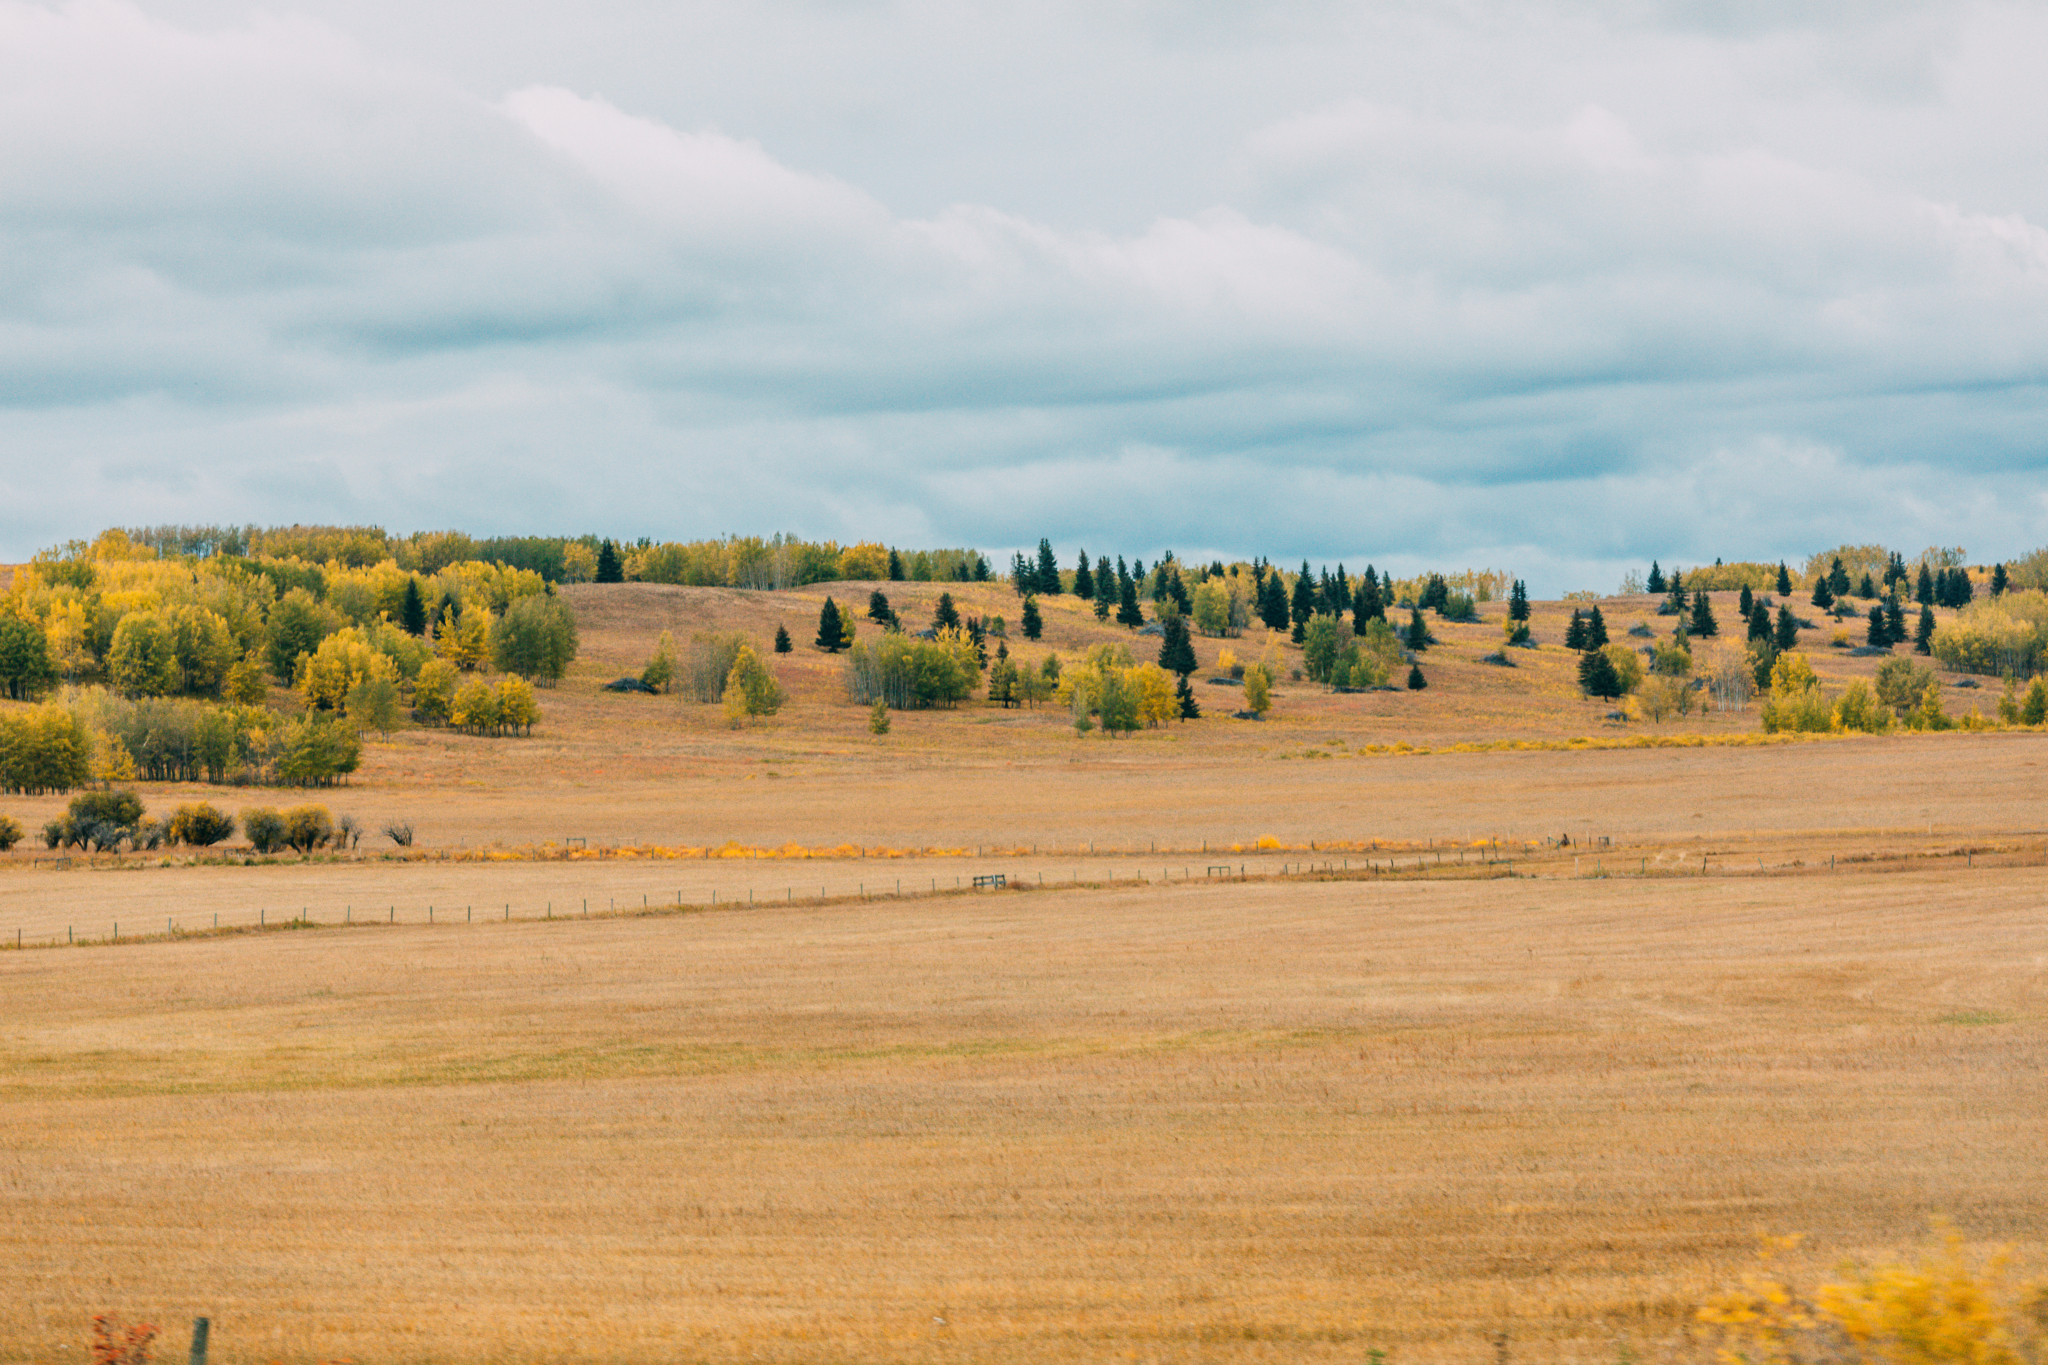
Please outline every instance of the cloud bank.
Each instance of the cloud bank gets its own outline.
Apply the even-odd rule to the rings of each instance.
[[[2042,9],[1614,4],[1350,12],[1141,4],[975,21],[913,6],[708,6],[694,34],[622,1],[586,20],[646,39],[601,52],[513,6],[495,59],[465,51],[460,8],[437,10],[448,36],[402,42],[377,10],[232,15],[96,1],[0,4],[0,557],[118,522],[314,519],[685,538],[736,529],[1006,548],[1050,535],[1063,547],[1516,568],[1540,591],[1603,585],[1640,560],[1795,555],[1847,538],[1961,544],[1989,559],[2047,542],[2048,191],[2024,174],[2048,148],[2048,103],[2017,57],[2048,40]],[[680,52],[674,93],[642,64]],[[864,75],[881,112],[847,117]]]

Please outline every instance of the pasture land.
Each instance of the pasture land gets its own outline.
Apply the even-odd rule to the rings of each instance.
[[[2036,869],[1677,880],[1297,881],[1080,889],[580,921],[316,931],[0,956],[8,1044],[0,1064],[0,1256],[13,1291],[0,1302],[0,1360],[79,1360],[83,1322],[109,1306],[171,1323],[210,1312],[220,1361],[1114,1360],[1491,1360],[1503,1331],[1516,1358],[1599,1362],[1659,1348],[1702,1294],[1739,1270],[1758,1231],[1814,1230],[1820,1257],[1889,1249],[1946,1210],[1976,1239],[2036,1238],[2048,1211],[2047,928]]]

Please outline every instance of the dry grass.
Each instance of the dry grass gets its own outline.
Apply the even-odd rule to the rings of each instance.
[[[1816,1229],[1823,1255],[1910,1240],[1928,1209],[1950,1209],[1976,1237],[2032,1237],[2042,1225],[2048,1122],[2042,944],[2048,929],[2023,869],[1957,882],[1934,874],[1631,885],[1623,882],[1288,883],[1085,891],[566,924],[276,936],[0,958],[10,1019],[0,1092],[4,1360],[75,1360],[88,1313],[110,1305],[165,1321],[211,1312],[221,1360],[1347,1360],[1485,1360],[1502,1329],[1529,1359],[1602,1360],[1667,1339],[1688,1306],[1744,1258],[1755,1229]]]
[[[774,595],[639,587],[575,590],[586,650],[532,741],[408,731],[373,745],[359,783],[323,799],[372,821],[413,819],[431,860],[33,869],[33,849],[0,861],[0,936],[199,928],[308,909],[322,922],[399,906],[398,925],[0,955],[0,1361],[80,1361],[90,1314],[216,1319],[215,1361],[1340,1361],[1492,1361],[1503,1330],[1515,1359],[1601,1362],[1669,1340],[1688,1306],[1741,1269],[1758,1231],[1812,1230],[1817,1259],[1912,1241],[1929,1211],[1950,1211],[1973,1238],[2040,1242],[2048,1139],[2048,923],[2038,905],[2040,737],[2025,732],[1649,750],[1362,753],[1366,749],[1637,735],[1570,693],[1569,658],[1553,649],[1508,672],[1479,664],[1499,626],[1440,627],[1429,692],[1338,697],[1284,683],[1272,723],[1210,721],[1115,742],[1075,738],[1057,714],[966,710],[904,716],[880,739],[838,698],[835,661],[804,651],[779,663],[793,703],[776,721],[735,733],[714,707],[596,690],[644,661],[660,629],[809,633],[826,588]],[[488,861],[485,852],[569,836],[604,845],[981,850],[978,856]],[[1205,841],[1254,875],[1359,858],[1431,859],[1432,878],[1203,883]],[[744,897],[755,909],[540,924],[544,908]],[[802,904],[987,870],[1044,891]],[[1485,837],[1522,847],[1518,880],[1474,881],[1435,853]],[[1065,654],[1114,634],[1069,598],[1047,603],[1048,643]],[[189,799],[273,804],[278,794],[144,788],[152,811]],[[940,585],[886,585],[899,611],[920,625]],[[1754,728],[1754,713],[1662,728],[1720,739]],[[1007,592],[967,588],[961,608],[1017,616]],[[477,924],[424,926],[425,905],[476,907]],[[3,799],[0,809],[37,825],[62,801]],[[1546,845],[1559,833],[1613,840],[1578,856]],[[1555,641],[1567,613],[1538,604],[1537,637]],[[1060,887],[1144,874],[1147,886]],[[859,610],[868,585],[829,588]]]

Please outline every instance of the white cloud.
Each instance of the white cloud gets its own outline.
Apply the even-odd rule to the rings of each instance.
[[[812,165],[742,125],[657,112],[696,99],[767,109],[693,45],[659,88],[628,51],[585,85],[551,71],[598,61],[539,13],[504,85],[481,83],[466,51],[404,47],[375,9],[224,19],[98,0],[53,7],[0,0],[0,556],[119,520],[330,517],[697,535],[741,527],[1003,544],[1063,539],[1406,562],[1510,552],[1562,574],[1630,555],[1793,554],[1821,525],[1777,514],[1787,480],[1822,489],[1873,538],[1971,541],[1952,515],[2025,546],[2048,538],[2042,507],[1986,490],[2041,461],[2048,348],[2048,203],[1977,152],[1993,128],[2033,146],[2048,118],[2001,45],[2047,29],[2035,11],[1984,7],[1929,20],[1916,9],[1541,5],[1475,19],[1457,6],[1042,9],[1026,20],[896,8],[606,9],[646,25],[722,25],[718,55],[782,101],[760,119],[821,152]],[[882,141],[841,132],[840,85],[787,80],[837,61],[898,77]],[[944,191],[1013,166],[1038,199],[1062,156],[1078,187],[1041,213]],[[957,140],[973,132],[985,163],[963,173]]]

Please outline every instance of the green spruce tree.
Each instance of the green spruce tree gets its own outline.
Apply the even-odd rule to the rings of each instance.
[[[1411,609],[1411,618],[1405,634],[1405,641],[1407,648],[1416,653],[1424,652],[1433,642],[1421,609],[1417,607]]]
[[[607,538],[601,542],[598,555],[594,581],[601,584],[618,583],[623,582],[623,570],[617,550],[612,541]]]
[[[1873,606],[1868,612],[1866,641],[1868,646],[1874,648],[1888,648],[1891,643],[1888,626],[1882,606]]]
[[[1118,623],[1134,630],[1143,626],[1144,619],[1134,578],[1126,577],[1119,581],[1120,598],[1116,618]]]
[[[1781,605],[1778,611],[1772,639],[1775,650],[1781,652],[1793,649],[1797,645],[1798,624],[1789,607]]]
[[[1589,650],[1580,657],[1579,680],[1582,690],[1589,696],[1611,699],[1619,697],[1622,690],[1619,678],[1611,661],[1604,650]]]
[[[1291,596],[1289,617],[1294,626],[1301,627],[1314,614],[1316,595],[1315,581],[1310,571],[1308,563],[1304,561],[1295,582]]]
[[[815,642],[816,647],[827,652],[836,652],[842,648],[845,633],[839,610],[834,600],[828,595],[821,609],[817,636]]]
[[[1040,610],[1038,606],[1036,595],[1025,597],[1022,609],[1021,625],[1025,639],[1034,640],[1041,638],[1043,625]]]
[[[1886,598],[1883,607],[1885,615],[1886,631],[1890,642],[1894,644],[1905,642],[1908,638],[1908,633],[1904,623],[1902,605],[1898,596],[1894,595]]]
[[[1749,586],[1745,582],[1739,591],[1738,606],[1739,615],[1746,621],[1751,617],[1755,603],[1755,599]]]
[[[1186,618],[1175,616],[1166,621],[1158,661],[1160,668],[1185,677],[1193,672],[1198,665],[1192,646]]]
[[[415,636],[424,636],[426,629],[426,610],[417,577],[409,576],[401,608],[401,624],[406,633]]]
[[[1180,717],[1183,721],[1200,718],[1201,711],[1187,675],[1181,675],[1177,681],[1176,694]]]
[[[1922,606],[1932,606],[1935,600],[1935,587],[1933,574],[1928,563],[1924,559],[1920,564],[1915,587],[1914,600]]]
[[[778,624],[777,630],[774,642],[774,652],[781,654],[790,654],[793,650],[793,642],[784,625]]]
[[[1079,554],[1076,567],[1073,590],[1075,596],[1084,600],[1093,599],[1096,591],[1090,568],[1090,559],[1084,548]]]
[[[949,630],[959,628],[962,621],[950,592],[942,592],[934,612],[933,623],[933,630]]]
[[[1780,598],[1788,597],[1792,591],[1792,584],[1788,569],[1783,560],[1779,562],[1776,581],[1776,591]]]
[[[905,581],[906,573],[904,565],[900,555],[896,549],[890,548],[888,564],[888,577],[890,581]]]
[[[1705,638],[1715,636],[1718,632],[1718,625],[1712,612],[1708,593],[1704,589],[1694,594],[1690,625],[1690,634]]]
[[[1508,618],[1513,621],[1528,621],[1531,616],[1531,609],[1525,585],[1521,579],[1515,579],[1511,588],[1508,607]]]
[[[1574,608],[1565,636],[1564,643],[1568,650],[1583,651],[1586,647],[1586,625],[1583,613],[1580,609]]]
[[[1042,595],[1050,597],[1061,595],[1063,587],[1055,555],[1048,539],[1042,538],[1038,548],[1035,581],[1037,591]]]
[[[1915,652],[1922,655],[1931,655],[1931,643],[1937,625],[1931,606],[1922,605],[1915,636]]]
[[[2005,565],[2001,562],[1994,565],[1991,580],[1991,593],[1993,597],[2001,596],[2008,590],[2010,581]]]
[[[1609,635],[1600,608],[1595,604],[1590,610],[1585,627],[1585,648],[1590,649],[1603,649],[1609,642]]]
[[[1419,664],[1412,664],[1407,677],[1406,685],[1408,690],[1417,691],[1427,689],[1428,683]]]
[[[1813,607],[1824,610],[1831,608],[1835,600],[1827,574],[1822,574],[1817,577],[1811,600]]]
[[[1665,578],[1657,561],[1653,561],[1645,586],[1647,592],[1654,595],[1660,595],[1666,592],[1667,586]]]

